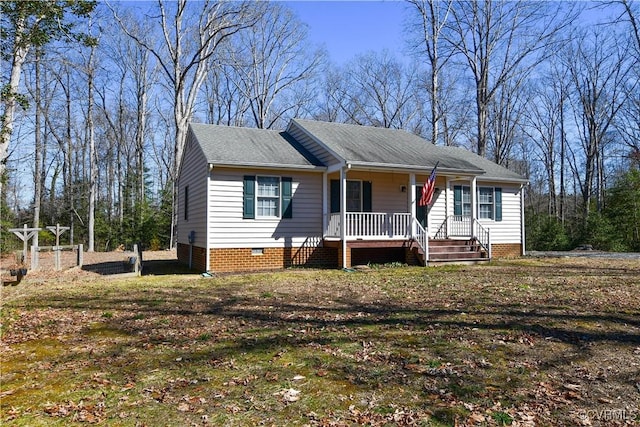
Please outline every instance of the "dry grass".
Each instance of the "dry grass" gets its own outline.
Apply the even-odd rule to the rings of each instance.
[[[384,268],[363,272],[293,270],[279,273],[239,275],[205,279],[195,275],[169,275],[120,280],[87,277],[47,280],[25,279],[18,287],[3,287],[1,404],[0,415],[3,425],[68,425],[74,423],[100,423],[106,425],[435,425],[634,425],[640,418],[640,261],[546,259],[515,261],[475,267]]]

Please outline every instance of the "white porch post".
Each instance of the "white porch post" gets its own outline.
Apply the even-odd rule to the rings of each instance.
[[[446,175],[445,180],[445,219],[448,219],[451,214],[452,210],[452,208],[448,205],[451,203],[450,186],[450,177]]]
[[[340,225],[340,231],[342,250],[342,267],[347,269],[347,250],[346,217],[346,168],[341,168],[340,171]]]
[[[520,202],[521,224],[521,254],[522,256],[526,255],[525,244],[526,244],[525,235],[526,237],[525,230],[525,218],[524,205],[525,207],[524,190],[525,187],[523,183],[520,188]]]
[[[328,225],[328,199],[327,201],[328,195],[328,173],[324,171],[322,182],[322,235],[324,238]]]
[[[416,229],[415,225],[416,213],[416,177],[415,173],[410,173],[410,195],[408,200],[409,206],[409,211],[411,215],[411,236],[412,238],[416,236]]]
[[[478,215],[477,208],[476,197],[477,199],[476,192],[476,177],[474,176],[471,181],[470,195],[471,201],[471,208],[472,212],[471,219],[471,237],[474,237],[476,235],[475,230],[475,221]]]

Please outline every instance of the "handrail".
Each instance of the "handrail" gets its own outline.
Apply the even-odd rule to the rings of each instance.
[[[448,223],[449,217],[447,217],[441,224],[438,228],[433,238],[436,239],[444,239],[448,238]]]
[[[474,217],[474,227],[476,231],[476,235],[474,236],[478,242],[487,252],[489,260],[492,256],[491,249],[491,236],[490,229],[483,227],[481,223],[476,219]]]
[[[419,247],[424,252],[425,267],[428,263],[429,257],[428,233],[419,221],[414,217],[412,220],[416,231],[414,237],[414,239],[417,243]]]

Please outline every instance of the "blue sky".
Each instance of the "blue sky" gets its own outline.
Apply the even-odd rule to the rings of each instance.
[[[285,3],[297,13],[301,20],[308,25],[310,39],[312,43],[325,46],[329,53],[331,60],[337,64],[343,64],[352,59],[357,55],[372,50],[379,51],[386,49],[397,52],[404,49],[403,20],[403,12],[406,5],[398,1],[294,1]]]

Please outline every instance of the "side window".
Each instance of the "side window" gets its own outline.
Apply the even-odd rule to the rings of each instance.
[[[189,195],[189,187],[187,186],[185,186],[184,191],[184,219],[185,221],[188,220],[188,215]]]
[[[498,221],[502,221],[502,189],[498,187],[478,187],[478,215],[480,219],[488,219]]]
[[[244,176],[243,183],[243,219],[249,219],[264,218],[268,219],[283,218],[292,218],[293,214],[293,180],[289,177],[265,176]]]
[[[494,195],[492,187],[478,187],[478,215],[480,219],[494,219]]]
[[[278,218],[280,215],[280,181],[279,177],[273,177],[257,176],[257,208],[256,217],[271,218]]]

